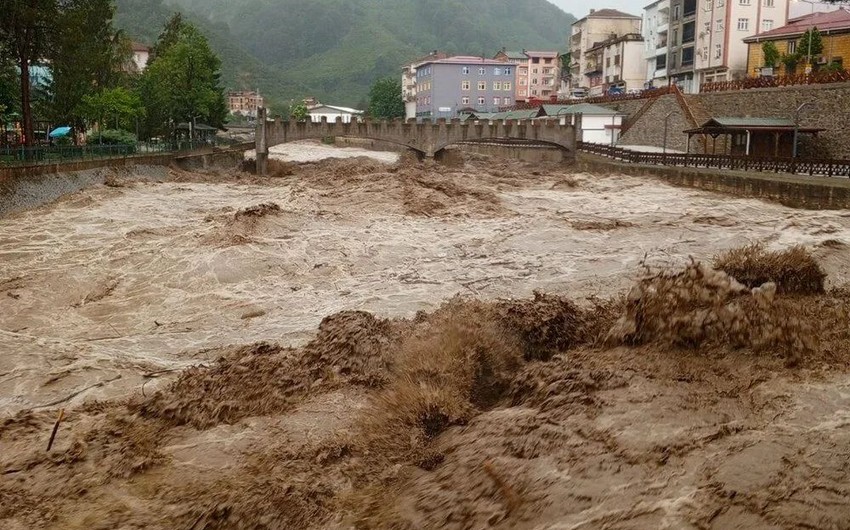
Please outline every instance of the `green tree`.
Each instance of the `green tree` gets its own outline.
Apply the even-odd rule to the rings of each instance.
[[[178,124],[182,122],[201,122],[214,127],[222,127],[227,115],[227,109],[222,87],[220,85],[220,60],[210,49],[207,39],[193,26],[184,22],[177,24],[172,18],[155,47],[156,54],[139,80],[139,92],[146,111],[145,130],[146,135],[172,134]]]
[[[132,130],[133,119],[143,116],[144,112],[141,101],[138,95],[122,87],[105,89],[97,93],[84,96],[79,112],[88,120],[99,122],[104,129],[111,125],[116,129]]]
[[[309,115],[309,111],[305,103],[301,102],[291,106],[289,110],[289,118],[298,121],[305,121]]]
[[[389,77],[377,80],[372,86],[369,95],[369,107],[368,111],[370,116],[382,119],[390,119],[405,116],[405,106],[402,97],[402,89],[401,82],[397,79]]]
[[[823,44],[820,31],[815,27],[808,30],[802,35],[797,47],[798,53],[806,57],[810,61],[812,57],[817,57],[821,55],[823,51]]]
[[[32,86],[29,67],[40,61],[49,45],[52,25],[57,11],[57,0],[5,0],[0,8],[0,49],[5,50],[14,60],[19,70],[21,109],[25,145],[29,146],[34,143],[34,132],[32,102]]]
[[[796,68],[801,58],[800,54],[796,53],[790,54],[783,54],[780,59],[783,64],[785,68],[785,74],[788,75],[795,73]]]
[[[780,58],[780,53],[776,45],[773,41],[766,41],[762,44],[762,48],[764,59],[764,63],[765,67],[773,68],[777,66]]]
[[[12,61],[3,58],[2,52],[0,55],[0,124],[9,121],[12,115],[18,112],[20,99],[18,79],[19,77]]]
[[[46,56],[50,63],[53,77],[50,88],[49,116],[56,122],[82,128],[86,125],[81,112],[84,98],[94,92],[121,84],[125,67],[130,61],[131,56],[129,39],[113,29],[112,22],[114,11],[112,0],[64,0],[55,23],[56,34]]]

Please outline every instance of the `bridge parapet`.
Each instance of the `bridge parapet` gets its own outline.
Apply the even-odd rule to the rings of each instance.
[[[319,122],[276,119],[270,122],[266,118],[266,109],[258,109],[256,142],[258,172],[265,172],[269,148],[279,144],[308,139],[321,139],[329,137],[358,137],[383,141],[407,147],[427,157],[433,157],[441,150],[453,144],[478,141],[495,141],[507,139],[527,140],[559,146],[573,157],[576,151],[576,126],[556,120],[536,121],[521,120],[467,121],[439,119],[435,122],[417,122],[413,120],[374,120],[367,118],[361,121],[344,122],[340,117],[330,123],[325,116]]]

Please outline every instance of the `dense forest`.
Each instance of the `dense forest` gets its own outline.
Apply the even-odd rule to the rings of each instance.
[[[274,102],[283,103],[309,94],[338,104],[359,105],[365,100],[371,83],[377,78],[396,74],[403,63],[433,49],[456,53],[492,56],[502,46],[518,49],[565,49],[569,27],[575,18],[544,0],[169,0],[117,0],[118,10],[116,24],[138,40],[151,43],[172,12],[178,9],[207,36],[213,49],[222,57],[223,83],[234,88],[258,88]]]

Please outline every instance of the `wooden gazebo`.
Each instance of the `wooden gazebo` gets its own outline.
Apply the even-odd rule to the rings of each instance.
[[[825,129],[806,127],[797,127],[792,120],[785,118],[723,117],[714,117],[704,123],[701,127],[684,131],[688,136],[688,152],[690,152],[691,138],[696,135],[702,135],[705,139],[704,145],[706,154],[721,154],[758,157],[791,157],[793,153],[795,129],[797,134],[815,135]],[[719,152],[717,138],[724,136]],[[708,138],[712,138],[710,150]]]

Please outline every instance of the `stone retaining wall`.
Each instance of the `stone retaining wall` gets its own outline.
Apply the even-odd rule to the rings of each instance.
[[[800,126],[826,129],[813,140],[807,135],[800,135],[800,156],[824,158],[850,158],[850,100],[850,83],[833,83],[818,85],[804,85],[773,88],[755,89],[688,95],[684,97],[703,114],[711,116],[738,116],[794,118],[795,109],[802,103],[812,103],[800,113]],[[674,95],[663,95],[627,132],[619,142],[623,145],[650,145],[660,147],[663,143],[663,117],[672,112],[667,146],[680,151],[685,151],[687,136],[681,132],[692,127]],[[623,111],[632,116],[636,115],[642,106],[635,103],[647,100],[633,100],[619,103],[607,103],[602,106]],[[702,139],[693,138],[690,152],[702,152]],[[722,146],[723,137],[718,138],[718,152]],[[713,140],[709,139],[709,152]]]

